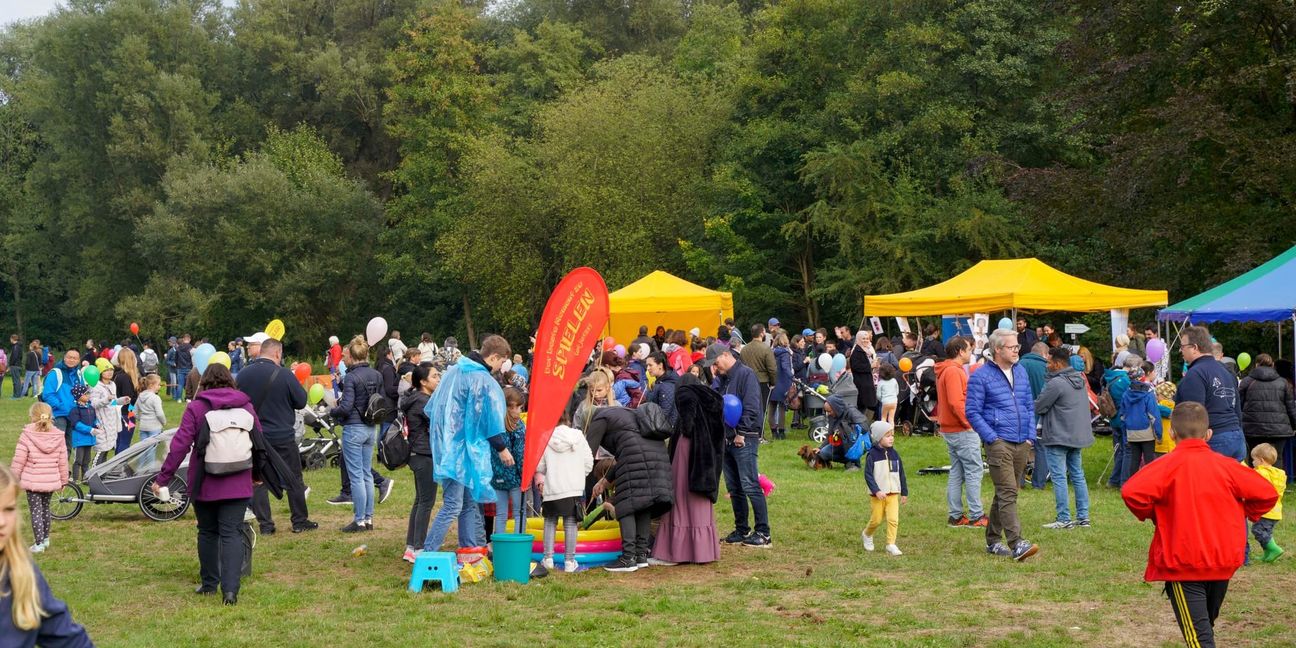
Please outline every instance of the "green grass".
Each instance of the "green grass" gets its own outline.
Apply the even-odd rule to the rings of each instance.
[[[1093,529],[1051,532],[1038,528],[1053,518],[1052,492],[1023,491],[1019,508],[1027,537],[1041,544],[1041,555],[1021,565],[986,555],[981,532],[945,527],[944,476],[918,476],[919,467],[946,463],[942,440],[904,437],[897,442],[909,472],[910,501],[901,511],[900,559],[863,551],[858,537],[869,512],[861,474],[810,470],[793,454],[804,441],[797,438],[761,447],[761,467],[779,486],[769,502],[776,548],[766,551],[725,546],[720,563],[615,574],[600,571],[556,575],[524,586],[508,583],[465,584],[457,594],[406,592],[408,566],[399,560],[412,493],[410,473],[397,470],[395,495],[376,509],[376,532],[357,537],[339,533],[351,512],[322,501],[338,491],[336,470],[309,471],[311,515],[323,528],[310,534],[261,537],[255,553],[255,576],[244,581],[239,607],[224,609],[218,600],[191,595],[198,577],[192,512],[175,523],[151,523],[131,504],[88,505],[79,518],[54,525],[51,549],[37,558],[53,586],[101,646],[241,646],[580,645],[1155,646],[1180,644],[1171,612],[1159,587],[1141,580],[1151,526],[1135,522],[1110,488],[1093,487]],[[1244,568],[1235,579],[1217,627],[1221,646],[1296,646],[1296,632],[1288,622],[1294,561]],[[7,462],[31,401],[14,401],[0,398],[0,456]],[[1111,445],[1104,438],[1085,456],[1090,482],[1096,482]],[[732,529],[730,508],[723,497],[716,511],[722,535]],[[286,502],[276,502],[276,517],[282,529],[288,528]],[[1280,524],[1277,538],[1296,544],[1295,537]],[[367,543],[368,555],[352,559],[351,549]],[[179,406],[168,404],[168,418],[179,421]],[[983,492],[987,505],[992,493],[987,477]]]

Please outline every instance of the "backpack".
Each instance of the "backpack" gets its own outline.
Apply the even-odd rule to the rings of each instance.
[[[203,467],[205,473],[215,475],[226,475],[251,469],[253,465],[252,441],[251,434],[254,423],[253,415],[242,407],[235,408],[211,410],[204,417],[204,431],[207,439]]]
[[[1098,399],[1098,409],[1102,416],[1109,419],[1113,418],[1119,412],[1108,388],[1104,388]]]
[[[379,461],[389,470],[395,470],[405,465],[408,461],[411,454],[411,446],[408,440],[408,429],[403,416],[400,421],[390,427],[379,442],[377,452]]]
[[[371,394],[369,398],[365,409],[361,414],[361,420],[368,425],[377,425],[392,420],[396,411],[396,406],[391,400],[379,391]]]

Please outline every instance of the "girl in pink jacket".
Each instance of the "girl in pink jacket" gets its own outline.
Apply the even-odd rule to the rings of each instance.
[[[30,423],[24,427],[16,448],[11,468],[21,487],[26,491],[31,515],[31,523],[36,543],[31,547],[31,551],[37,553],[44,551],[49,545],[49,533],[52,522],[50,504],[52,494],[66,486],[69,480],[67,451],[63,433],[53,425],[52,409],[45,402],[36,402],[29,410]]]

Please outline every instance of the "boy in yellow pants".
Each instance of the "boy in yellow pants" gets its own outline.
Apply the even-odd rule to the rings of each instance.
[[[871,516],[869,524],[862,534],[863,545],[867,551],[874,551],[873,535],[885,517],[887,525],[885,552],[893,556],[903,555],[896,544],[899,521],[899,508],[902,503],[907,503],[907,483],[900,457],[894,446],[893,426],[885,421],[876,421],[871,426],[870,431],[873,444],[866,456],[863,470],[870,494]]]

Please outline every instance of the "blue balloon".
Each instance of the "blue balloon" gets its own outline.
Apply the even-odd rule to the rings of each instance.
[[[1010,330],[1014,329],[1012,320],[1008,317],[1004,317],[999,321],[998,326],[999,329]]]
[[[212,357],[217,351],[210,343],[204,343],[195,348],[192,353],[192,357],[194,365],[200,375],[204,374],[209,364]]]
[[[831,368],[831,373],[836,374],[845,370],[847,362],[846,354],[841,354],[839,353],[833,357]]]
[[[727,426],[732,428],[737,426],[741,418],[743,407],[742,402],[736,395],[728,394],[723,397],[723,415],[724,421]]]

